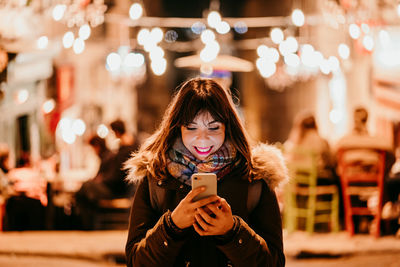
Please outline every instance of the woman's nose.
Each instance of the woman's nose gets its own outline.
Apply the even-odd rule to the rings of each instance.
[[[198,136],[197,134],[197,139],[200,140],[207,140],[209,137],[207,131],[199,131]]]

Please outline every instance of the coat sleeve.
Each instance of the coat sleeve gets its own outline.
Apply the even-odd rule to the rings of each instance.
[[[229,242],[219,246],[219,247],[229,259],[235,267],[244,266],[285,266],[285,258],[283,250],[282,231],[282,225],[280,212],[275,193],[269,189],[268,185],[263,182],[262,192],[259,203],[250,215],[248,225],[242,218],[238,217],[239,224],[237,230]]]
[[[172,266],[184,242],[182,239],[173,238],[169,233],[165,222],[165,217],[167,213],[160,217],[158,212],[151,207],[149,188],[147,178],[144,178],[139,184],[132,205],[130,217],[128,239],[126,245],[126,250],[127,266],[133,266],[137,267],[144,266]]]

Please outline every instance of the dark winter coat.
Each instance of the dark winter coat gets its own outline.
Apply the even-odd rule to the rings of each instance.
[[[236,175],[234,171],[221,179],[218,183],[218,195],[226,199],[231,207],[235,222],[234,228],[229,236],[201,237],[191,228],[186,229],[183,233],[177,233],[172,229],[167,219],[169,214],[187,194],[191,188],[172,177],[162,181],[131,171],[129,178],[138,182],[138,186],[132,205],[128,238],[126,246],[127,265],[136,267],[143,266],[205,266],[209,267],[218,266],[244,266],[248,267],[257,266],[284,266],[285,260],[283,249],[281,217],[274,189],[281,181],[287,179],[287,171],[279,151],[271,146],[259,145],[253,152],[253,163],[257,174],[253,183],[260,183],[261,193],[258,197],[256,206],[250,212],[248,205],[248,192],[249,182],[247,178]],[[162,191],[162,204],[158,199]]]

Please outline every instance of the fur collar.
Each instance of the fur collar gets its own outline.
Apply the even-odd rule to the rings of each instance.
[[[274,190],[278,187],[286,183],[289,179],[288,170],[286,166],[284,158],[281,151],[276,146],[263,143],[260,143],[252,149],[252,159],[253,163],[254,173],[253,180],[264,179],[272,190]]]
[[[253,180],[264,179],[272,190],[274,190],[278,187],[287,182],[289,178],[287,168],[282,154],[280,150],[274,146],[262,143],[261,143],[252,148],[252,161],[254,169],[253,176]],[[142,157],[139,159],[133,155],[129,160],[125,162],[125,169],[129,170],[126,180],[129,182],[137,182],[147,175],[146,163],[147,159],[151,159],[150,155]]]

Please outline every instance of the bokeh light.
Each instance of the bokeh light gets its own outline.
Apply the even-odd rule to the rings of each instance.
[[[140,18],[141,17],[143,13],[143,9],[141,5],[138,3],[133,3],[130,7],[129,12],[129,16],[132,20],[136,20]]]
[[[16,92],[16,94],[15,99],[17,103],[18,104],[22,104],[26,102],[28,100],[29,96],[29,91],[26,89],[21,89]]]
[[[276,71],[276,67],[275,63],[272,62],[267,60],[266,58],[258,58],[256,62],[256,65],[260,73],[264,78],[268,78],[272,76]]]
[[[265,57],[267,54],[269,48],[265,45],[261,45],[257,47],[257,53],[259,57]]]
[[[294,9],[296,10],[293,10],[291,17],[293,24],[299,27],[303,26],[305,22],[305,17],[303,12],[299,9]]]
[[[215,28],[216,28],[221,21],[221,16],[218,11],[213,11],[209,13],[207,17],[207,22],[210,27]]]
[[[147,43],[150,37],[150,31],[147,29],[144,28],[142,29],[138,32],[137,39],[139,44],[143,46],[144,45]]]
[[[343,59],[348,59],[350,55],[350,50],[348,46],[346,44],[342,43],[340,44],[339,44],[338,48],[338,52],[339,56]]]
[[[367,35],[363,37],[363,46],[364,46],[366,50],[371,51],[373,50],[374,46],[374,40],[371,36]]]
[[[359,38],[361,34],[361,30],[360,30],[359,26],[353,23],[354,24],[350,24],[349,29],[349,33],[351,37],[351,38],[356,39],[358,39]]]
[[[97,127],[97,131],[96,132],[98,136],[102,138],[106,138],[109,133],[109,130],[105,124],[101,124]]]
[[[167,61],[163,58],[158,58],[157,60],[153,60],[151,63],[151,68],[154,74],[158,76],[159,76],[165,73],[167,65]]]
[[[216,28],[216,31],[221,34],[225,34],[229,32],[230,30],[230,25],[225,21],[223,21],[219,23]]]
[[[158,43],[162,41],[164,33],[163,35],[163,33],[162,29],[158,27],[153,28],[150,32],[150,37],[149,35],[150,40],[154,43]]]
[[[37,39],[37,43],[36,44],[38,49],[42,50],[47,48],[49,41],[47,36],[42,36]]]
[[[69,31],[65,33],[63,37],[63,44],[64,48],[71,48],[73,46],[75,38],[73,32]]]
[[[63,17],[67,7],[63,4],[58,4],[53,8],[52,12],[52,16],[55,21],[60,21]]]
[[[284,39],[284,35],[283,31],[279,28],[273,28],[270,33],[270,37],[273,43],[278,44],[280,44]]]
[[[206,29],[206,25],[204,23],[200,22],[195,22],[191,27],[192,32],[194,32],[196,34],[200,34]]]
[[[55,107],[55,101],[54,99],[50,99],[46,101],[45,101],[42,106],[42,109],[43,113],[47,114],[53,111]]]
[[[248,28],[245,22],[239,21],[240,22],[236,22],[234,26],[234,29],[237,33],[242,34],[246,33],[248,30]]]
[[[113,52],[109,54],[106,59],[106,65],[107,69],[111,71],[115,71],[119,70],[120,67],[122,62],[121,56],[117,53]]]
[[[87,24],[83,25],[79,28],[79,37],[84,40],[86,40],[90,37],[91,33],[91,29],[89,25]]]
[[[75,53],[76,54],[80,54],[84,51],[85,47],[85,45],[84,40],[79,37],[76,39],[75,40],[73,45],[73,49]]]
[[[169,43],[173,43],[173,42],[177,41],[178,37],[178,33],[174,30],[169,30],[165,33],[164,38],[164,40]]]
[[[86,129],[86,125],[82,119],[76,119],[72,121],[72,123],[71,127],[75,135],[82,136],[84,133]]]
[[[205,44],[209,43],[210,42],[215,40],[215,35],[213,31],[208,29],[206,30],[204,30],[201,34],[201,41]]]
[[[127,67],[130,68],[134,68],[141,67],[144,63],[144,56],[140,53],[131,53],[133,52],[129,53],[125,56],[123,64]]]

